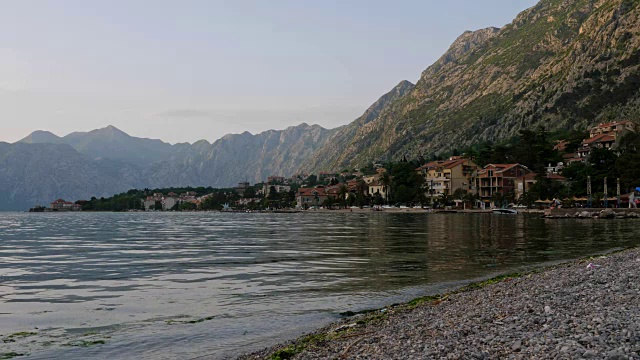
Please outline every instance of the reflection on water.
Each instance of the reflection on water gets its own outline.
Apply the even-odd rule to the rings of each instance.
[[[30,214],[0,213],[0,340],[22,330],[38,334],[0,344],[1,349],[31,354],[31,358],[191,358],[208,354],[222,358],[265,346],[335,320],[340,312],[375,307],[455,286],[463,281],[534,264],[560,260],[640,243],[640,222],[631,220],[600,221],[546,220],[537,217],[482,214],[312,214],[128,213]]]

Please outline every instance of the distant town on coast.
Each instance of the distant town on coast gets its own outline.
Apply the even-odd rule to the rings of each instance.
[[[549,133],[542,128],[520,131],[519,136],[505,142],[496,144],[484,143],[460,151],[456,150],[446,158],[418,159],[403,159],[397,162],[373,163],[363,168],[314,174],[299,173],[289,177],[273,175],[261,183],[240,182],[236,188],[216,189],[211,187],[150,189],[132,190],[109,198],[69,201],[59,199],[52,202],[49,207],[37,206],[30,210],[36,212],[61,211],[178,211],[215,210],[236,211],[334,209],[353,207],[381,210],[389,206],[404,207],[463,209],[488,209],[506,207],[541,208],[560,207],[637,207],[636,191],[640,189],[640,183],[634,183],[640,168],[640,125],[633,120],[599,124],[584,132]]]

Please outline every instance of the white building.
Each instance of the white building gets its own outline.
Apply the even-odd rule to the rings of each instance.
[[[181,202],[180,199],[172,197],[164,197],[162,200],[162,207],[164,211],[170,210],[175,206]]]

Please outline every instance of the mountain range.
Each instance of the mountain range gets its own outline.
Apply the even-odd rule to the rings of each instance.
[[[111,126],[88,132],[78,132],[62,137],[38,130],[15,144],[0,143],[0,210],[23,209],[38,203],[47,203],[59,197],[73,199],[106,196],[133,188],[180,186],[202,186],[229,187],[243,180],[257,182],[271,175],[291,175],[299,171],[312,172],[338,170],[360,166],[369,162],[444,153],[483,141],[495,141],[512,137],[521,129],[542,125],[550,130],[581,129],[603,121],[638,118],[640,114],[640,2],[633,0],[542,0],[535,6],[521,13],[510,23],[501,28],[488,28],[462,34],[442,57],[424,71],[415,85],[408,81],[402,81],[368,108],[361,117],[340,128],[328,129],[315,125],[303,124],[281,130],[270,130],[254,135],[247,133],[227,135],[212,143],[203,140],[192,144],[170,144],[157,140],[133,137]]]

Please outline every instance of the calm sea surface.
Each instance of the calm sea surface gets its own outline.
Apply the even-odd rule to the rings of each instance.
[[[607,250],[640,244],[640,222],[632,220],[545,220],[533,215],[370,213],[298,214],[144,213],[73,213],[48,214],[0,213],[0,354],[11,352],[29,354],[29,359],[121,359],[226,358],[286,340],[338,319],[340,312],[374,308],[455,287],[467,281],[533,265],[574,258]]]

